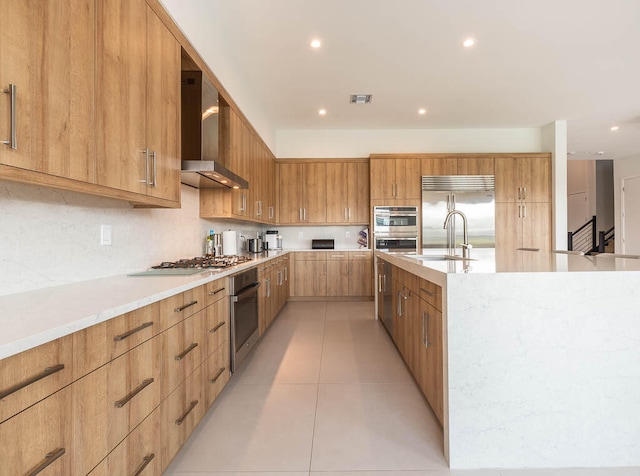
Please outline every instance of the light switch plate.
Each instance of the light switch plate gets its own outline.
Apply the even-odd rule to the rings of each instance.
[[[112,226],[110,225],[101,225],[100,232],[100,244],[104,246],[111,246],[112,244]]]

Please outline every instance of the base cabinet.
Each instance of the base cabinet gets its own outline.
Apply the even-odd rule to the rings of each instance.
[[[278,314],[289,298],[289,258],[287,256],[276,258],[265,263],[259,267],[258,274],[259,280],[261,287],[259,291],[259,335],[262,335]]]

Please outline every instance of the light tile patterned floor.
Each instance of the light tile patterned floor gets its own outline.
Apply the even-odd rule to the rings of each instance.
[[[640,468],[598,469],[449,471],[444,459],[442,431],[381,324],[373,319],[373,302],[292,302],[287,304],[243,367],[233,378],[183,448],[165,474],[173,476],[515,476],[640,476]]]

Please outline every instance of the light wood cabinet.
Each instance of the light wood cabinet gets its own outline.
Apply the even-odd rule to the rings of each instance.
[[[205,394],[206,408],[210,407],[221,392],[224,387],[229,380],[230,376],[229,355],[229,343],[227,339],[209,356],[203,365],[203,369],[204,377],[203,384],[205,388]]]
[[[2,117],[0,128],[0,141],[11,140],[11,128],[15,126],[16,148],[0,146],[0,164],[89,183],[95,182],[94,137],[93,131],[95,32],[95,2],[91,0],[64,0],[53,2],[7,0],[2,3],[3,25],[0,31],[0,89],[9,89],[10,84],[15,85],[15,124],[10,121],[11,94],[0,94]]]
[[[496,178],[495,191],[495,202],[515,202],[522,201],[532,203],[547,203],[551,201],[551,167],[549,154],[540,154],[533,156],[500,157],[495,159],[495,174]]]
[[[97,3],[97,75],[96,79],[97,141],[96,153],[97,167],[97,183],[115,189],[159,197],[178,202],[180,196],[178,139],[179,129],[180,45],[143,0],[110,0]]]
[[[434,157],[429,156],[421,158],[421,175],[424,176],[447,175],[458,175],[458,159],[449,156],[441,157],[436,156]]]
[[[348,296],[365,296],[363,297],[373,296],[373,254],[369,251],[361,252],[348,252]]]
[[[163,340],[163,393],[166,395],[179,385],[190,374],[203,362],[203,347],[206,352],[206,342],[203,338],[202,331],[204,326],[201,312],[182,321],[162,334]]]
[[[457,175],[494,175],[495,171],[494,164],[494,157],[468,157],[466,158],[457,158]]]
[[[370,189],[371,199],[387,199],[391,200],[398,199],[419,199],[421,196],[421,163],[420,159],[414,158],[404,158],[401,156],[382,156],[370,155]],[[394,204],[394,202],[389,202],[389,204]]]
[[[326,279],[326,286],[327,296],[348,296],[349,292],[350,278],[348,252],[327,252]]]
[[[326,164],[321,162],[299,163],[278,163],[279,181],[279,224],[325,224],[327,219],[326,202],[327,193],[326,184]]]
[[[326,254],[323,252],[303,252],[301,253],[295,253],[293,263],[294,268],[293,277],[293,290],[292,295],[297,297],[306,296],[316,296],[320,297],[327,296],[327,265]]]
[[[334,162],[327,161],[326,170],[327,204],[327,224],[368,224],[369,216],[369,167],[367,161],[350,162],[346,161]]]

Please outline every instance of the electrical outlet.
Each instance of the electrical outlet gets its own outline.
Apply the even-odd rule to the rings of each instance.
[[[100,232],[100,244],[104,246],[111,246],[112,244],[112,226],[110,225],[101,225]]]
[[[347,231],[345,233],[345,238],[350,238],[350,233],[351,232]]]
[[[303,239],[304,235],[304,232],[300,231],[299,231],[297,235],[298,239]]]

